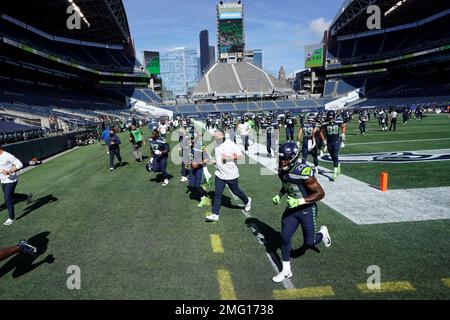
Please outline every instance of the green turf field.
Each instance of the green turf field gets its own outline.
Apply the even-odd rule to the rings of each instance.
[[[240,204],[226,190],[220,223],[208,224],[203,221],[207,210],[196,208],[197,203],[189,198],[185,184],[179,182],[179,166],[169,164],[169,171],[174,177],[166,188],[162,188],[160,182],[150,181],[156,175],[145,172],[144,165],[134,162],[130,144],[125,142],[121,153],[129,164],[110,173],[105,149],[96,145],[80,148],[20,176],[18,192],[34,192],[35,202],[28,206],[24,203],[16,204],[17,223],[10,227],[0,226],[0,246],[14,245],[20,238],[28,238],[40,248],[40,256],[33,260],[18,255],[0,263],[0,299],[262,299],[285,298],[288,293],[294,298],[343,299],[450,299],[450,220],[358,226],[323,204],[319,204],[319,224],[327,225],[333,238],[333,245],[329,249],[319,246],[320,253],[309,251],[292,261],[294,290],[285,293],[283,285],[271,283],[271,278],[275,273],[267,254],[280,257],[280,218],[284,207],[271,205],[271,197],[278,192],[280,185],[277,176],[260,176],[259,165],[248,165],[241,167],[240,187],[254,200],[250,218],[245,217],[239,208]],[[383,133],[370,130],[365,137],[357,137],[354,124],[349,129],[347,144],[388,139],[406,140],[450,137],[450,119],[444,116],[431,116],[420,122],[411,121],[406,128],[400,124],[397,133]],[[450,185],[450,163],[442,162],[419,167],[388,167],[398,171],[398,177],[391,171],[392,185],[397,188]],[[450,140],[430,143],[427,147],[420,144],[375,145],[371,147],[345,148],[345,152],[356,153],[379,151],[416,150],[450,148]],[[367,293],[358,289],[357,285],[366,283],[368,276],[366,269],[373,264],[379,266],[385,290]],[[352,166],[343,167],[344,173],[371,183],[383,168]],[[67,268],[73,264],[81,268],[81,290],[67,290]],[[431,176],[424,180],[412,178],[416,171],[426,169]],[[249,226],[256,228],[265,237],[265,244],[260,243]],[[295,249],[301,245],[301,231],[294,238]],[[216,235],[213,246],[210,235]],[[432,133],[439,127],[440,134]],[[2,214],[6,220],[6,210]]]
[[[380,131],[376,119],[371,119],[367,126],[367,132],[364,137],[359,134],[358,124],[355,120],[348,126],[346,147],[342,149],[341,154],[357,154],[381,152],[428,150],[443,149],[450,149],[450,118],[446,115],[429,114],[421,121],[413,119],[403,126],[400,117],[396,132]],[[342,164],[342,173],[375,186],[379,185],[379,176],[382,171],[389,172],[389,188],[394,189],[417,188],[450,186],[450,172],[448,160],[435,162],[403,164]],[[321,162],[320,165],[329,168],[334,167],[329,163]],[[391,143],[388,141],[396,141]]]

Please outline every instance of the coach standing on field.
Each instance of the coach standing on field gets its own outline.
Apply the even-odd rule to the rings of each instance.
[[[238,184],[239,170],[236,161],[243,157],[241,150],[235,143],[230,140],[225,138],[225,132],[221,129],[216,129],[215,134],[216,147],[215,150],[216,165],[215,182],[215,193],[213,203],[212,214],[206,217],[207,222],[217,222],[219,219],[220,210],[222,199],[222,195],[226,185],[227,185],[233,193],[242,200],[245,205],[245,212],[249,212],[251,209],[251,198],[247,197],[245,193],[240,189]]]
[[[21,201],[27,199],[28,203],[31,203],[32,194],[24,195],[14,193],[18,182],[18,178],[16,172],[22,168],[23,168],[23,163],[11,154],[3,150],[3,149],[0,145],[0,178],[4,195],[5,204],[8,210],[9,218],[5,221],[4,225],[11,225],[15,222],[14,203],[16,201]]]
[[[395,109],[393,110],[392,111],[390,115],[391,121],[389,131],[392,131],[393,128],[393,131],[396,131],[397,121],[398,114]]]

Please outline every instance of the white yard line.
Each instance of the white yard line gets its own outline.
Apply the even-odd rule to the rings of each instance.
[[[450,138],[438,138],[434,139],[426,139],[406,140],[393,140],[376,142],[372,142],[356,143],[349,143],[345,145],[347,146],[368,145],[382,144],[399,143],[414,142],[418,142],[437,141],[450,140]]]

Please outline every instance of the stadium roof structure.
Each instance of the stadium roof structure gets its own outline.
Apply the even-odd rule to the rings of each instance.
[[[69,38],[77,40],[101,43],[118,44],[125,44],[130,42],[130,32],[126,13],[123,4],[121,0],[20,0],[18,1],[2,1],[0,12],[22,21],[48,33],[57,36]],[[71,14],[66,12],[70,4],[75,4],[81,12],[84,17],[80,31],[76,29],[70,30],[67,26],[67,21]]]
[[[199,99],[210,97],[245,97],[257,95],[288,95],[293,93],[293,92],[288,82],[279,80],[272,75],[263,70],[257,66],[246,61],[235,63],[226,63],[218,62],[211,67],[197,84],[193,91],[192,97]]]
[[[338,36],[368,31],[367,26],[367,19],[371,16],[367,12],[367,8],[372,5],[376,5],[380,7],[381,11],[381,20],[382,28],[387,28],[416,21],[438,13],[448,9],[448,0],[436,0],[432,1],[428,0],[346,0],[330,25],[330,36]]]

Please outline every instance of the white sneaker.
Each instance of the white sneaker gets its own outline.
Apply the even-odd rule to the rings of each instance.
[[[162,185],[163,187],[168,185],[169,184],[169,180],[167,179],[165,179]]]
[[[322,226],[320,229],[320,233],[322,233],[323,237],[322,241],[327,248],[331,246],[331,238],[329,234],[329,232],[326,226]]]
[[[250,212],[251,208],[251,204],[252,200],[249,196],[248,199],[249,201],[247,205],[245,205],[244,211],[246,212]]]
[[[16,220],[12,220],[8,218],[4,223],[5,227],[6,226],[12,225],[15,221]]]
[[[206,216],[206,221],[209,222],[215,222],[219,221],[219,215],[215,214],[211,214],[211,215]]]
[[[182,177],[180,181],[181,182],[187,182],[188,180],[188,178],[186,177]]]
[[[282,271],[271,279],[273,280],[272,281],[276,283],[278,283],[282,282],[286,279],[291,278],[293,275],[291,271]]]
[[[110,169],[111,172],[115,170],[112,166]]]

